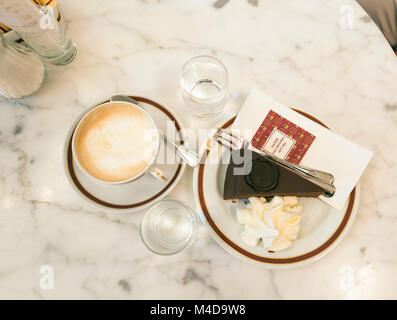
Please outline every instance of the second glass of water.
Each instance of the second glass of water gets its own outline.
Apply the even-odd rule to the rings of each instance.
[[[191,208],[179,201],[171,199],[166,199],[157,203],[150,208],[141,221],[140,230],[141,238],[149,250],[161,255],[170,255],[179,252],[192,242],[197,226],[197,219],[195,214]]]
[[[210,56],[198,56],[186,62],[181,71],[180,78],[181,91],[187,108],[195,115],[199,117],[212,117],[221,113],[223,109],[228,96],[228,73],[226,68],[220,60]]]

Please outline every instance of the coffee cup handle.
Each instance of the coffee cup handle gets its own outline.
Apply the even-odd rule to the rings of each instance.
[[[165,173],[161,170],[155,167],[154,167],[150,169],[150,174],[157,179],[162,182],[168,182],[168,178]]]

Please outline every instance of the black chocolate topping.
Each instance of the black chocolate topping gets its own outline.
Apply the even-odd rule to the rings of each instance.
[[[272,190],[277,187],[278,181],[278,175],[279,173],[277,168],[263,158],[259,158],[252,161],[252,169],[250,173],[244,177],[246,181],[255,191],[265,191]]]
[[[235,168],[240,168],[245,164],[241,163],[235,163],[233,159],[241,159],[245,149],[233,151],[230,160],[227,170],[224,184],[223,197],[225,200],[232,199],[240,199],[247,198],[251,196],[261,196],[266,197],[278,195],[283,196],[318,196],[324,194],[324,189],[298,175],[294,172],[278,164],[269,161],[257,153],[252,151],[252,168],[250,173],[246,175],[237,175],[233,172]],[[239,153],[240,157],[232,156],[234,152]]]

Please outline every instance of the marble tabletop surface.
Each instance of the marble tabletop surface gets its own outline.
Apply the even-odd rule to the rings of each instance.
[[[131,1],[69,0],[60,2],[60,8],[67,21],[68,32],[78,46],[78,57],[68,66],[48,66],[47,80],[41,91],[30,97],[19,101],[0,101],[0,299],[322,299],[397,299],[397,183],[397,71],[397,59],[375,24],[354,0],[273,0]],[[231,98],[227,104],[227,111],[238,111],[251,88],[255,88],[288,105],[296,106],[327,121],[338,133],[376,153],[361,180],[361,198],[357,217],[347,236],[333,251],[320,260],[304,267],[281,271],[269,271],[236,260],[216,244],[202,227],[197,241],[189,248],[174,256],[162,257],[150,253],[140,241],[138,226],[143,213],[119,214],[101,212],[83,201],[68,183],[62,165],[62,150],[66,133],[75,117],[88,105],[117,93],[146,94],[173,108],[187,128],[209,127],[213,121],[196,120],[185,110],[178,89],[179,70],[185,61],[198,54],[211,54],[221,59],[229,69]],[[194,207],[192,188],[193,169],[188,169],[170,196],[184,200]],[[48,264],[54,269],[54,289],[40,288],[40,268]]]

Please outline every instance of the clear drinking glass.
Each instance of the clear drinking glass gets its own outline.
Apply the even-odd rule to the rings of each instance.
[[[51,63],[57,65],[64,65],[69,63],[74,60],[77,53],[77,49],[75,43],[69,38],[64,29],[56,20],[53,29],[48,30],[44,30],[41,32],[36,33],[32,33],[18,32],[25,42],[29,44],[35,51]]]
[[[0,95],[8,99],[19,99],[30,95],[39,90],[44,82],[46,71],[44,63],[37,54],[28,47],[23,44],[5,41],[0,33]]]
[[[179,252],[192,242],[197,226],[197,219],[196,215],[190,207],[179,201],[171,199],[166,199],[160,201],[152,206],[145,215],[141,221],[140,230],[141,238],[148,249],[155,253],[162,255],[170,255]]]
[[[180,84],[183,98],[188,109],[195,115],[199,117],[210,117],[218,115],[222,112],[228,96],[228,73],[226,68],[220,60],[210,56],[198,56],[185,63],[181,70],[180,79]]]
[[[54,10],[55,1],[46,1],[42,0],[30,1],[0,0],[0,15],[2,23],[20,35],[23,40],[40,55],[52,63],[61,65],[71,62],[77,54],[76,46],[66,33],[64,27],[65,25],[56,8]],[[49,5],[38,5],[38,3],[46,3]],[[57,19],[60,18],[61,23]]]
[[[75,44],[66,33],[64,21],[58,21],[57,17],[59,13],[57,9],[43,5],[37,6],[43,15],[40,20],[39,24],[34,27],[36,28],[15,28],[15,30],[29,46],[33,48],[37,53],[53,64],[58,65],[64,65],[73,61],[77,53],[77,48]]]

